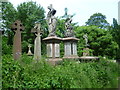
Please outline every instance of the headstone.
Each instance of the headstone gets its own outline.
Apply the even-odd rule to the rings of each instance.
[[[65,37],[67,38],[63,38],[64,46],[64,57],[62,58],[74,58],[72,59],[77,58],[78,58],[77,51],[77,41],[80,40],[74,37]]]
[[[49,36],[51,37],[47,37],[43,39],[46,43],[47,45],[47,60],[50,64],[55,65],[62,61],[62,59],[60,57],[60,43],[62,40],[62,39],[56,36]]]
[[[40,60],[41,58],[41,35],[43,32],[41,28],[41,27],[40,23],[36,23],[35,26],[31,31],[32,32],[34,32],[36,36],[34,43],[34,60]]]
[[[57,20],[54,15],[55,15],[56,11],[52,6],[52,4],[49,5],[51,6],[48,6],[49,11],[47,15],[47,21],[48,25],[49,35],[47,36],[56,36],[55,32],[56,30],[56,26]]]
[[[71,15],[67,15],[67,17],[65,21],[65,30],[66,28],[65,33],[65,38],[63,38],[64,46],[64,57],[62,58],[74,58],[72,59],[78,58],[77,51],[77,41],[80,39],[75,38],[75,34],[73,30],[72,21],[72,16]]]
[[[47,48],[47,61],[53,64],[54,65],[58,62],[62,60],[60,57],[60,43],[62,40],[62,39],[56,36],[56,26],[57,20],[55,16],[54,16],[56,12],[56,11],[52,6],[52,4],[49,5],[51,6],[48,6],[49,11],[47,15],[47,19],[48,27],[49,34],[48,37],[47,37],[43,39],[46,43],[47,45],[46,44]]]
[[[50,36],[52,37],[49,37],[42,39],[46,42],[47,46],[47,57],[50,58],[59,58],[60,56],[60,45],[59,45],[62,40],[61,38],[54,36]]]
[[[28,51],[27,55],[29,55],[29,56],[33,55],[31,51],[31,44],[29,44],[28,47]]]
[[[15,33],[13,43],[13,58],[16,60],[20,58],[21,54],[21,33],[24,29],[24,27],[21,22],[22,21],[16,20],[12,25],[12,29]]]

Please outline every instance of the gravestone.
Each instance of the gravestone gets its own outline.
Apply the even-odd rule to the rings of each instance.
[[[29,56],[33,55],[31,51],[31,44],[29,44],[28,47],[28,51],[27,55],[29,55]]]
[[[36,37],[34,43],[34,60],[40,60],[41,58],[41,35],[43,32],[41,28],[41,27],[40,23],[35,23],[35,25],[33,29],[32,28],[31,32],[35,33]]]
[[[21,33],[24,29],[24,27],[21,22],[22,21],[16,20],[12,25],[12,29],[15,33],[13,43],[13,58],[16,60],[20,58],[21,54]]]
[[[47,15],[48,30],[49,32],[48,37],[47,37],[43,39],[46,43],[47,45],[46,44],[47,48],[46,46],[47,50],[47,57],[48,57],[47,61],[52,64],[54,65],[63,59],[60,58],[60,43],[62,39],[56,36],[56,26],[57,20],[54,15],[55,15],[56,11],[52,6],[52,4],[49,6],[48,7],[49,11]]]
[[[65,22],[65,30],[66,28],[65,34],[65,38],[63,38],[64,46],[64,57],[62,58],[74,58],[72,59],[77,58],[78,58],[77,51],[77,41],[80,39],[76,38],[75,37],[73,29],[73,26],[71,24],[72,20],[72,16],[69,15],[66,19]]]
[[[65,37],[67,38],[63,38],[64,46],[64,57],[62,58],[74,58],[72,59],[77,58],[78,58],[77,51],[77,43],[79,39],[74,37]]]

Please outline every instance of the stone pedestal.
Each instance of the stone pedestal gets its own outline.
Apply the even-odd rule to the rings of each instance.
[[[89,48],[85,48],[83,49],[84,53],[83,51],[83,56],[89,56],[90,55],[89,50]]]
[[[74,37],[66,37],[68,38],[63,38],[64,46],[64,57],[62,58],[78,58],[77,51],[77,41],[80,40]]]
[[[48,47],[46,47],[47,48],[47,57],[48,57],[48,60],[47,61],[49,61],[49,62],[54,62],[54,63],[62,59],[60,59],[60,43],[63,40],[60,38],[56,36],[51,36],[43,39],[46,43],[47,44],[46,46]],[[56,61],[54,62],[54,61]]]

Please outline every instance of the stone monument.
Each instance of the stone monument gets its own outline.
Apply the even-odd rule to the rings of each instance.
[[[12,25],[12,29],[15,33],[13,43],[13,58],[16,60],[20,58],[21,54],[21,33],[24,29],[24,27],[21,22],[22,21],[16,20]]]
[[[34,28],[30,31],[34,33],[35,33],[36,37],[34,43],[34,60],[40,60],[41,58],[41,35],[43,32],[41,28],[41,27],[40,23],[36,22]]]
[[[56,36],[56,26],[57,20],[54,15],[55,15],[56,11],[52,6],[52,4],[49,5],[51,6],[48,6],[49,11],[47,15],[47,20],[49,33],[48,37],[47,37],[43,39],[46,43],[47,45],[46,44],[47,48],[47,54],[48,60],[47,58],[48,62],[49,62],[53,64],[54,65],[63,59],[60,58],[60,43],[62,39],[61,38]]]
[[[62,58],[78,58],[77,51],[77,41],[80,39],[76,38],[75,37],[73,29],[73,26],[71,25],[72,19],[73,18],[69,15],[70,16],[66,18],[65,25],[65,30],[66,28],[65,34],[65,38],[63,38],[64,46],[64,57]]]
[[[83,51],[83,56],[89,56],[89,49],[88,38],[87,34],[84,34],[83,37],[85,40],[85,48],[83,49],[84,53]]]
[[[31,44],[29,44],[28,47],[28,51],[27,55],[30,56],[32,56],[33,55],[31,51]]]
[[[83,37],[85,40],[85,48],[83,50],[83,56],[79,58],[81,63],[83,61],[88,61],[99,60],[99,57],[91,56],[90,55],[89,49],[90,51],[89,47],[90,45],[88,43],[88,35],[86,34],[84,34]]]
[[[55,35],[56,27],[57,20],[55,16],[54,16],[56,12],[56,11],[52,6],[52,4],[49,5],[51,6],[48,6],[49,11],[47,15],[47,21],[49,33],[48,37],[49,36],[55,36],[56,34]]]

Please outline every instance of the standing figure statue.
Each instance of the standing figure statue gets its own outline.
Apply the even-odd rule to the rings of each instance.
[[[48,25],[49,35],[47,36],[55,36],[56,34],[55,35],[56,27],[57,19],[56,19],[54,15],[55,15],[56,11],[52,6],[52,4],[49,5],[51,6],[48,6],[49,11],[47,15],[47,21]]]
[[[75,37],[74,34],[73,30],[73,26],[71,25],[72,19],[72,17],[68,17],[65,22],[65,26],[66,32],[65,33],[65,37]]]
[[[84,34],[83,37],[85,40],[85,46],[89,46],[88,42],[88,38],[87,34]]]

